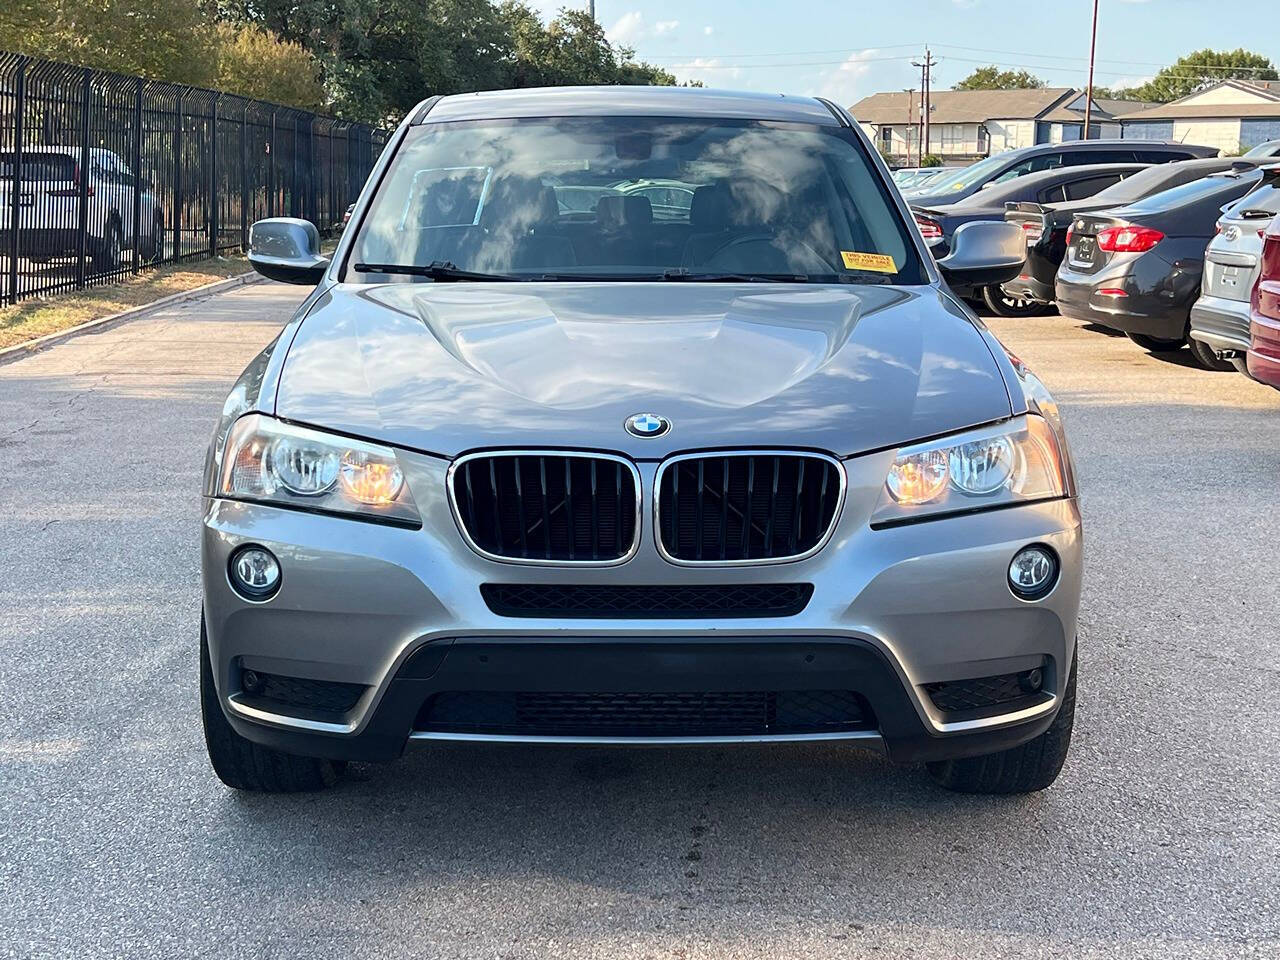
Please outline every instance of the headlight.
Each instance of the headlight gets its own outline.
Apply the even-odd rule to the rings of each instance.
[[[875,525],[1065,496],[1067,484],[1062,457],[1054,431],[1042,417],[1028,414],[1011,422],[900,450],[890,469],[880,501],[870,521]]]
[[[218,487],[218,496],[402,522],[421,522],[394,449],[295,426],[255,413],[236,420],[228,436]]]

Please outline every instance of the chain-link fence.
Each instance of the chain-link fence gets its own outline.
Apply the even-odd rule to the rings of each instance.
[[[339,226],[347,205],[354,200],[386,139],[377,129],[230,94],[0,53],[0,303],[108,282],[153,265],[206,257],[246,247],[249,225],[263,216],[295,216],[313,220],[324,234]]]

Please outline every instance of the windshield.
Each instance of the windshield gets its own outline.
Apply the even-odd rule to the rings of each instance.
[[[1105,201],[1109,206],[1138,200],[1150,194],[1171,179],[1170,170],[1163,165],[1156,165],[1140,171],[1125,179],[1097,193],[1090,199],[1090,203],[1101,203]]]
[[[1242,174],[1216,174],[1175,187],[1152,195],[1129,206],[1127,210],[1143,213],[1163,211],[1218,193],[1231,193],[1231,188],[1239,188],[1242,192],[1245,185],[1261,179],[1261,171],[1253,170]]]
[[[964,189],[975,184],[984,183],[1008,165],[1011,157],[1007,154],[989,157],[976,163],[939,176],[924,185],[930,194],[943,194]]]
[[[1247,158],[1267,158],[1280,155],[1280,140],[1272,140],[1260,144],[1246,152],[1243,156]]]
[[[928,282],[906,226],[855,133],[839,127],[713,119],[574,117],[439,123],[412,128],[398,150],[361,225],[348,262],[356,274],[376,274],[374,267],[403,266],[447,268],[506,279],[574,280],[739,278],[918,284]]]

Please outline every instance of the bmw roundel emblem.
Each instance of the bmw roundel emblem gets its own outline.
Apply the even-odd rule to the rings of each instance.
[[[625,430],[634,436],[642,438],[654,438],[662,436],[670,430],[671,424],[666,418],[650,413],[641,413],[629,417],[625,423]]]

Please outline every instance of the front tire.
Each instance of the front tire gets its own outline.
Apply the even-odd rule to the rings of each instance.
[[[981,293],[982,301],[991,312],[1000,317],[1015,318],[1032,317],[1044,315],[1048,310],[1048,305],[1032,300],[1012,297],[1004,293],[998,285],[983,287]]]
[[[927,770],[942,787],[957,792],[987,794],[1017,794],[1044,790],[1056,780],[1066,759],[1072,736],[1076,695],[1076,667],[1074,661],[1058,712],[1049,728],[1037,737],[1019,746],[989,755],[928,763]]]
[[[1187,342],[1192,355],[1198,366],[1206,370],[1218,372],[1236,370],[1234,364],[1229,360],[1225,360],[1217,356],[1213,349],[1201,341],[1189,337]]]
[[[210,761],[217,776],[226,786],[243,791],[282,793],[314,791],[332,786],[340,779],[346,763],[294,755],[259,745],[238,734],[231,726],[223,712],[213,680],[204,621],[202,615],[200,650],[200,701],[205,740]]]

